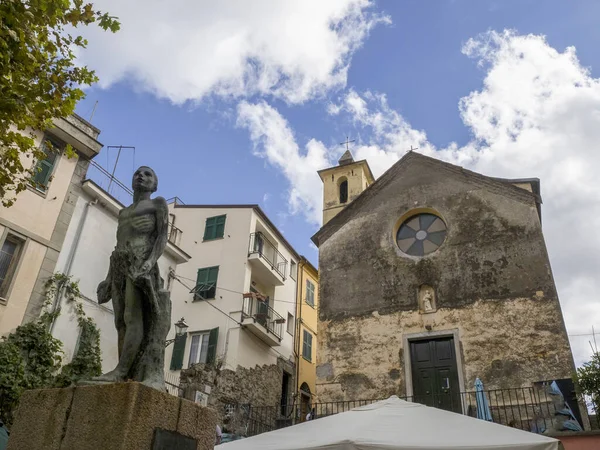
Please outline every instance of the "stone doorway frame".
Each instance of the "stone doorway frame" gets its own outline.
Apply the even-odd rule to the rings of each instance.
[[[408,399],[413,396],[413,389],[412,368],[410,350],[410,342],[415,341],[449,337],[453,338],[459,387],[460,392],[465,392],[464,366],[460,349],[459,331],[457,328],[447,330],[431,331],[403,334],[403,358],[406,390],[405,394]],[[463,414],[466,414],[466,407],[465,400],[460,393]]]

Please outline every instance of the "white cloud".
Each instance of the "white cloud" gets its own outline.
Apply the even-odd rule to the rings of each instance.
[[[117,16],[123,25],[117,34],[105,33],[92,26],[83,30],[89,41],[89,47],[79,55],[82,62],[96,69],[103,88],[125,79],[137,88],[178,103],[201,100],[212,94],[228,97],[241,97],[255,94],[270,95],[290,103],[299,103],[345,85],[351,56],[367,36],[372,27],[379,23],[389,23],[389,17],[373,12],[371,0],[314,0],[292,1],[264,0],[225,0],[217,2],[206,0],[175,0],[168,2],[156,0],[97,0],[93,6]]]
[[[278,111],[263,101],[253,105],[243,100],[238,106],[238,116],[237,125],[248,129],[255,149],[255,155],[263,158],[283,172],[290,182],[289,201],[290,211],[295,214],[302,214],[314,223],[319,223],[321,216],[321,181],[317,174],[317,170],[324,167],[328,164],[326,155],[327,149],[323,144],[313,139],[307,143],[305,149],[301,150],[296,142],[292,131],[285,120]]]
[[[423,130],[415,130],[400,114],[389,107],[384,95],[368,92],[361,95],[351,90],[335,104],[328,105],[328,112],[339,117],[349,116],[364,140],[354,151],[356,159],[366,158],[377,176],[399,159],[411,146],[419,147],[419,151],[488,175],[504,177],[537,177],[541,179],[543,201],[543,227],[568,329],[571,334],[589,333],[593,324],[600,330],[600,280],[596,273],[600,265],[600,233],[595,232],[596,224],[600,224],[600,180],[594,168],[600,167],[600,81],[578,62],[574,48],[568,48],[562,52],[550,47],[543,37],[506,32],[490,32],[468,41],[463,48],[463,54],[477,60],[485,72],[482,88],[461,99],[459,107],[462,120],[475,137],[465,145],[450,144],[444,148],[434,148]],[[309,172],[332,164],[339,149],[327,150],[319,141],[309,141],[311,147],[320,149],[318,153],[302,155],[287,122],[267,104],[246,105],[239,111],[260,154],[283,170],[291,185],[292,205],[295,212],[302,212],[312,224],[320,220],[321,186]],[[577,363],[589,356],[588,338],[574,336],[572,343]],[[264,122],[248,122],[247,108],[267,112],[275,118],[268,127]],[[297,208],[298,204],[311,205],[307,208]],[[285,139],[278,139],[284,129]]]

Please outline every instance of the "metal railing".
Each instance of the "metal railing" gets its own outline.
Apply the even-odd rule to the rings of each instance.
[[[245,296],[243,300],[242,319],[251,318],[265,328],[267,332],[271,333],[280,340],[282,339],[283,324],[286,320],[272,308],[268,305],[268,296],[266,300],[261,299],[257,296]]]
[[[181,229],[177,228],[174,224],[172,220],[171,220],[168,225],[168,241],[174,245],[179,246],[181,239],[183,233]]]
[[[486,398],[488,415],[492,422],[536,433],[542,433],[560,428],[559,411],[563,410],[560,402],[545,390],[534,387],[518,388],[453,393],[449,392],[424,396],[399,397],[404,400],[423,404],[448,410],[473,417],[478,417],[478,408],[482,408],[479,416],[483,416],[482,398]],[[257,406],[249,405],[226,405],[226,411],[231,415],[236,413],[235,422],[244,424],[242,431],[238,428],[237,432],[250,436],[297,424],[306,420],[306,416],[310,411],[314,411],[313,420],[351,410],[358,407],[367,405],[383,400],[381,399],[360,400],[314,403],[310,406],[294,404],[290,405]]]
[[[177,205],[185,205],[185,204],[179,197],[175,196],[168,199],[167,198],[167,202],[168,204],[172,203],[176,206]]]
[[[126,206],[130,205],[133,200],[133,190],[126,185],[93,160],[90,160],[90,164],[87,171],[85,178],[91,180],[113,197],[121,203]]]
[[[260,232],[250,233],[250,238],[248,255],[257,254],[262,258],[270,265],[272,270],[276,271],[282,278],[284,281],[286,278],[288,260],[278,251],[276,246],[268,240],[264,234]]]

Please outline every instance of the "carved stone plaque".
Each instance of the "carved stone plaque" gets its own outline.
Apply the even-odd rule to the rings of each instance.
[[[197,450],[197,440],[176,432],[156,428],[154,435],[153,444],[151,450]]]

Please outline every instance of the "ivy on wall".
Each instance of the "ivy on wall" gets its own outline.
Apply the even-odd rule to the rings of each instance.
[[[89,378],[101,374],[100,332],[93,320],[85,315],[81,301],[82,296],[77,282],[71,277],[61,273],[56,273],[45,282],[45,309],[38,320],[20,326],[12,333],[0,340],[0,419],[7,424],[12,423],[12,413],[22,392],[27,389],[31,389],[68,386],[83,378]],[[51,325],[61,313],[61,308],[57,306],[62,295],[74,309],[80,331],[79,341],[73,359],[61,368],[64,354],[61,341],[52,336],[50,329]]]

